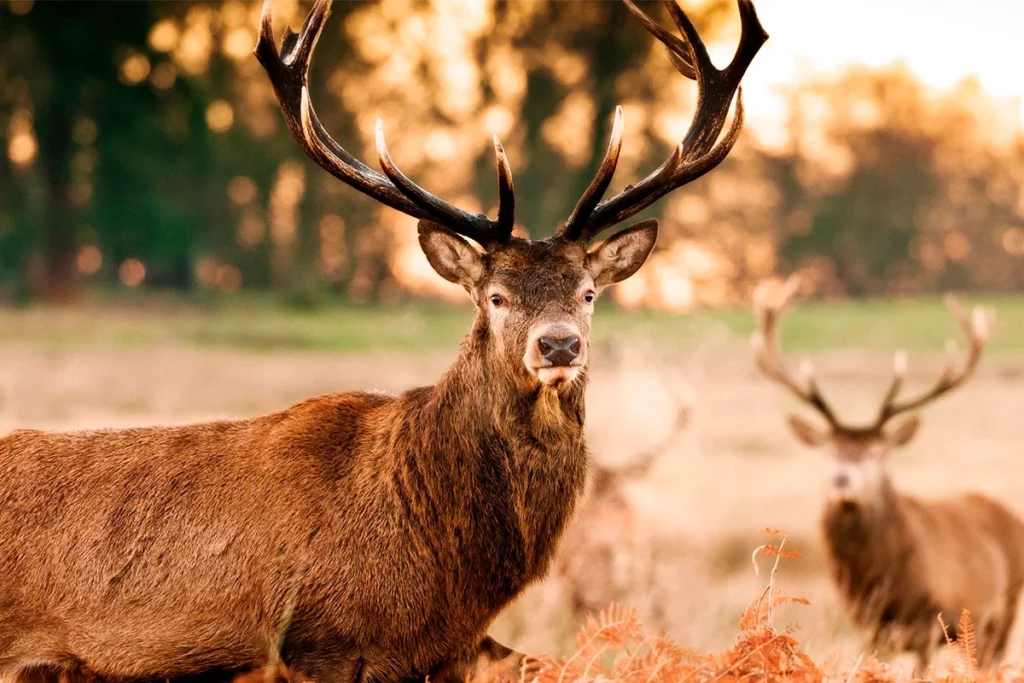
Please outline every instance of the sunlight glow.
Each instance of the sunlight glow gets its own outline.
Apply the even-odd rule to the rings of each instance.
[[[1024,80],[1020,76],[1020,65],[1024,63],[1024,41],[1020,41],[1020,27],[1024,25],[1024,3],[1014,0],[977,0],[968,4],[952,0],[865,0],[855,3],[823,2],[819,0],[758,0],[757,11],[771,37],[751,67],[744,82],[745,102],[752,127],[766,144],[777,144],[786,113],[783,92],[794,83],[815,75],[834,74],[852,63],[881,68],[900,61],[919,80],[935,90],[948,90],[966,78],[975,77],[987,93],[1015,108],[1019,122],[1024,123],[1021,102],[1024,98]],[[727,59],[738,37],[738,19],[733,19],[733,25],[711,49],[719,65]]]

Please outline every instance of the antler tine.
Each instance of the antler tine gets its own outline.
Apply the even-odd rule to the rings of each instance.
[[[434,196],[407,178],[391,160],[383,176],[350,154],[326,132],[317,115],[308,92],[308,74],[314,51],[331,9],[332,0],[316,0],[299,33],[286,29],[280,53],[276,47],[271,18],[272,0],[264,0],[258,40],[253,52],[269,76],[289,130],[300,147],[313,161],[338,179],[379,202],[413,217],[435,221],[456,232],[479,242],[486,247],[507,241],[511,235],[502,222],[492,220],[484,215],[469,213]],[[508,206],[508,199],[502,194],[502,206]]]
[[[799,277],[793,274],[781,285],[767,280],[759,284],[754,293],[753,300],[758,327],[752,337],[753,354],[759,367],[765,375],[786,387],[799,399],[815,408],[833,427],[839,426],[838,420],[821,393],[812,362],[805,359],[801,364],[801,380],[795,379],[782,361],[778,330],[778,324],[785,310],[799,287]]]
[[[692,80],[697,80],[697,74],[694,68],[693,57],[690,45],[667,30],[658,23],[652,19],[630,0],[624,0],[628,10],[639,19],[646,29],[668,48],[670,58],[675,66],[683,75]],[[674,3],[666,2],[671,12],[679,9]]]
[[[893,371],[893,379],[886,393],[882,404],[883,408],[893,402],[898,396],[902,388],[908,365],[908,357],[905,350],[896,351],[894,358]]]
[[[502,145],[496,133],[493,137],[493,144],[496,154],[498,181],[499,205],[497,221],[497,227],[501,241],[508,241],[514,229],[515,217],[515,204],[513,179],[510,165]]]
[[[656,462],[670,450],[690,422],[693,405],[692,390],[681,375],[677,375],[674,382],[661,373],[659,377],[671,399],[672,409],[672,421],[667,431],[656,443],[631,459],[629,463],[616,469],[614,473],[621,477],[634,479],[646,476]]]
[[[375,137],[376,149],[381,167],[385,174],[396,187],[418,207],[429,216],[443,216],[453,209],[465,213],[441,200],[418,185],[402,172],[394,162],[389,153],[384,136],[382,119],[377,119]],[[457,232],[478,242],[486,248],[505,242],[511,234],[503,235],[494,222],[486,218],[486,224],[482,226],[478,225],[471,215],[467,214],[468,219],[463,221]],[[451,223],[447,221],[441,222],[449,228]]]
[[[592,235],[586,231],[587,221],[610,184],[616,169],[621,149],[623,132],[623,115],[621,106],[616,106],[609,144],[601,164],[595,176],[581,197],[569,218],[559,232],[560,236],[570,240],[589,240]]]
[[[875,426],[880,427],[897,415],[917,409],[963,384],[975,371],[985,347],[991,337],[995,320],[994,311],[979,306],[974,308],[970,317],[955,297],[947,296],[946,303],[952,316],[968,341],[967,355],[959,369],[957,367],[957,347],[954,339],[948,340],[946,350],[946,361],[938,379],[932,387],[918,396],[902,401],[897,401],[902,382],[902,376],[905,372],[906,357],[904,353],[902,373],[897,360],[897,371],[893,383],[882,404]]]
[[[748,67],[768,37],[760,23],[751,0],[737,0],[742,26],[738,49],[729,65],[724,69],[716,69],[694,25],[673,0],[664,0],[673,19],[685,39],[678,38],[651,19],[630,0],[623,0],[630,12],[667,48],[672,62],[684,76],[697,81],[699,90],[697,111],[686,136],[670,158],[640,182],[597,204],[587,217],[574,213],[575,220],[587,222],[580,238],[591,239],[605,229],[625,220],[646,208],[668,193],[708,173],[725,159],[737,140],[743,124],[742,93],[739,85]],[[735,94],[736,109],[731,127],[725,136],[719,141]]]

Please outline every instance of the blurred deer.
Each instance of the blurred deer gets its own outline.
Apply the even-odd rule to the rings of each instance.
[[[580,625],[589,613],[596,614],[611,603],[626,604],[642,609],[647,624],[657,629],[663,620],[662,603],[656,599],[655,562],[653,535],[650,525],[637,510],[628,490],[633,484],[646,478],[655,464],[678,446],[680,436],[689,423],[693,407],[691,388],[679,378],[672,382],[659,373],[671,402],[671,423],[667,431],[653,445],[633,456],[627,464],[620,466],[607,465],[591,459],[585,496],[559,547],[552,573],[552,585],[568,602],[573,623]]]
[[[954,631],[943,635],[938,616],[947,624],[956,624],[963,609],[969,610],[978,631],[979,661],[983,666],[999,661],[1004,655],[1024,581],[1024,523],[1004,505],[985,496],[973,493],[945,500],[923,501],[897,492],[887,470],[889,452],[910,442],[920,426],[916,410],[962,385],[973,374],[994,327],[994,313],[978,306],[969,318],[952,297],[947,300],[952,315],[968,340],[967,356],[958,364],[954,344],[949,345],[945,366],[935,384],[917,396],[901,398],[908,360],[904,351],[896,354],[894,376],[875,420],[868,425],[850,425],[840,421],[820,391],[812,365],[805,360],[800,378],[794,377],[782,361],[777,326],[786,307],[800,285],[795,275],[783,284],[763,282],[753,295],[758,327],[752,339],[755,359],[763,372],[817,411],[828,425],[824,431],[793,415],[788,422],[797,439],[806,446],[824,449],[834,461],[822,524],[833,578],[855,622],[870,633],[871,645],[885,656],[908,650],[916,654],[919,670],[925,670],[937,646],[957,636]],[[894,418],[909,414],[902,422],[894,423]]]
[[[434,384],[395,396],[356,392],[314,398],[269,416],[180,427],[55,433],[22,430],[0,439],[0,676],[80,671],[111,680],[176,678],[253,671],[278,655],[297,678],[329,683],[465,680],[470,675],[512,676],[522,657],[486,636],[491,621],[517,594],[545,575],[585,482],[584,398],[593,307],[599,291],[636,273],[656,245],[657,221],[644,220],[591,246],[598,236],[716,167],[728,154],[743,126],[739,82],[766,38],[749,0],[738,0],[743,28],[737,55],[723,71],[714,67],[692,23],[673,3],[667,3],[684,39],[667,32],[627,0],[626,5],[669,50],[678,70],[699,84],[699,101],[691,130],[666,161],[645,178],[602,201],[618,163],[623,127],[621,108],[616,111],[607,153],[569,218],[544,241],[513,237],[515,201],[511,169],[497,139],[498,216],[468,213],[425,191],[401,172],[389,154],[378,122],[376,151],[383,175],[357,160],[326,132],[313,108],[307,73],[332,2],[317,0],[298,34],[286,30],[280,51],[275,43],[270,0],[265,1],[255,55],[270,79],[289,129],[302,151],[336,178],[385,205],[418,219],[420,247],[438,275],[463,287],[476,305],[474,323],[450,369]],[[733,99],[737,112],[725,130]]]

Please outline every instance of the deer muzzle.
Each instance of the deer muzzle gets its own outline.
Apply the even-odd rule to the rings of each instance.
[[[524,360],[527,369],[546,385],[573,381],[586,362],[586,345],[575,326],[563,323],[551,324],[535,331],[528,342]]]

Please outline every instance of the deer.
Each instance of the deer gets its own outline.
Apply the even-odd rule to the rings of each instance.
[[[588,460],[584,429],[592,316],[598,293],[639,270],[657,243],[658,221],[647,219],[596,238],[719,165],[733,148],[743,124],[740,81],[767,37],[749,0],[738,0],[743,29],[736,55],[725,69],[715,68],[693,24],[673,2],[666,3],[683,38],[662,27],[628,0],[625,6],[667,48],[678,71],[698,85],[699,99],[690,130],[662,164],[643,179],[605,199],[619,157],[623,134],[622,109],[616,108],[607,152],[571,214],[544,240],[515,236],[515,196],[510,164],[496,136],[498,203],[496,218],[467,212],[435,196],[408,178],[391,158],[378,120],[375,145],[382,173],[361,162],[331,137],[316,114],[308,88],[308,69],[333,3],[316,0],[298,33],[287,29],[279,49],[265,0],[254,55],[267,73],[293,140],[312,161],[351,188],[417,220],[419,245],[437,275],[464,288],[475,305],[474,321],[452,364],[436,383],[395,395],[355,392],[315,397],[267,416],[180,426],[67,432],[16,430],[0,439],[0,675],[25,680],[84,675],[114,681],[228,676],[282,661],[296,678],[320,683],[462,681],[468,676],[517,677],[525,657],[486,635],[493,618],[518,594],[545,575],[584,485]]]
[[[963,385],[973,374],[994,328],[994,311],[976,306],[969,317],[954,297],[947,297],[948,308],[967,341],[966,357],[960,361],[953,341],[947,347],[946,362],[937,381],[918,395],[901,398],[908,363],[905,351],[896,352],[893,377],[874,420],[864,425],[841,421],[821,392],[812,363],[803,361],[800,377],[794,376],[783,361],[778,336],[778,322],[801,284],[798,275],[783,282],[765,281],[756,288],[753,299],[758,326],[752,338],[754,358],[761,371],[822,417],[828,427],[821,429],[792,414],[787,421],[797,440],[807,447],[824,450],[832,460],[822,527],[831,577],[855,625],[869,633],[871,646],[882,657],[908,652],[916,656],[917,671],[925,672],[937,648],[958,638],[939,624],[956,624],[965,609],[977,627],[979,664],[986,667],[1003,659],[1024,582],[1024,522],[1004,504],[976,492],[944,499],[924,500],[900,492],[888,474],[890,452],[911,443],[921,424],[916,411]]]
[[[654,574],[656,557],[653,536],[629,492],[630,486],[648,477],[653,467],[677,447],[680,436],[690,423],[693,407],[690,387],[680,379],[670,382],[662,378],[671,400],[670,410],[671,420],[667,430],[652,444],[631,456],[625,464],[612,465],[591,459],[583,498],[559,546],[551,572],[552,585],[567,601],[572,622],[578,624],[612,603],[636,605],[642,595],[645,615],[652,627],[658,627],[664,620],[662,605],[654,596],[657,583]]]

